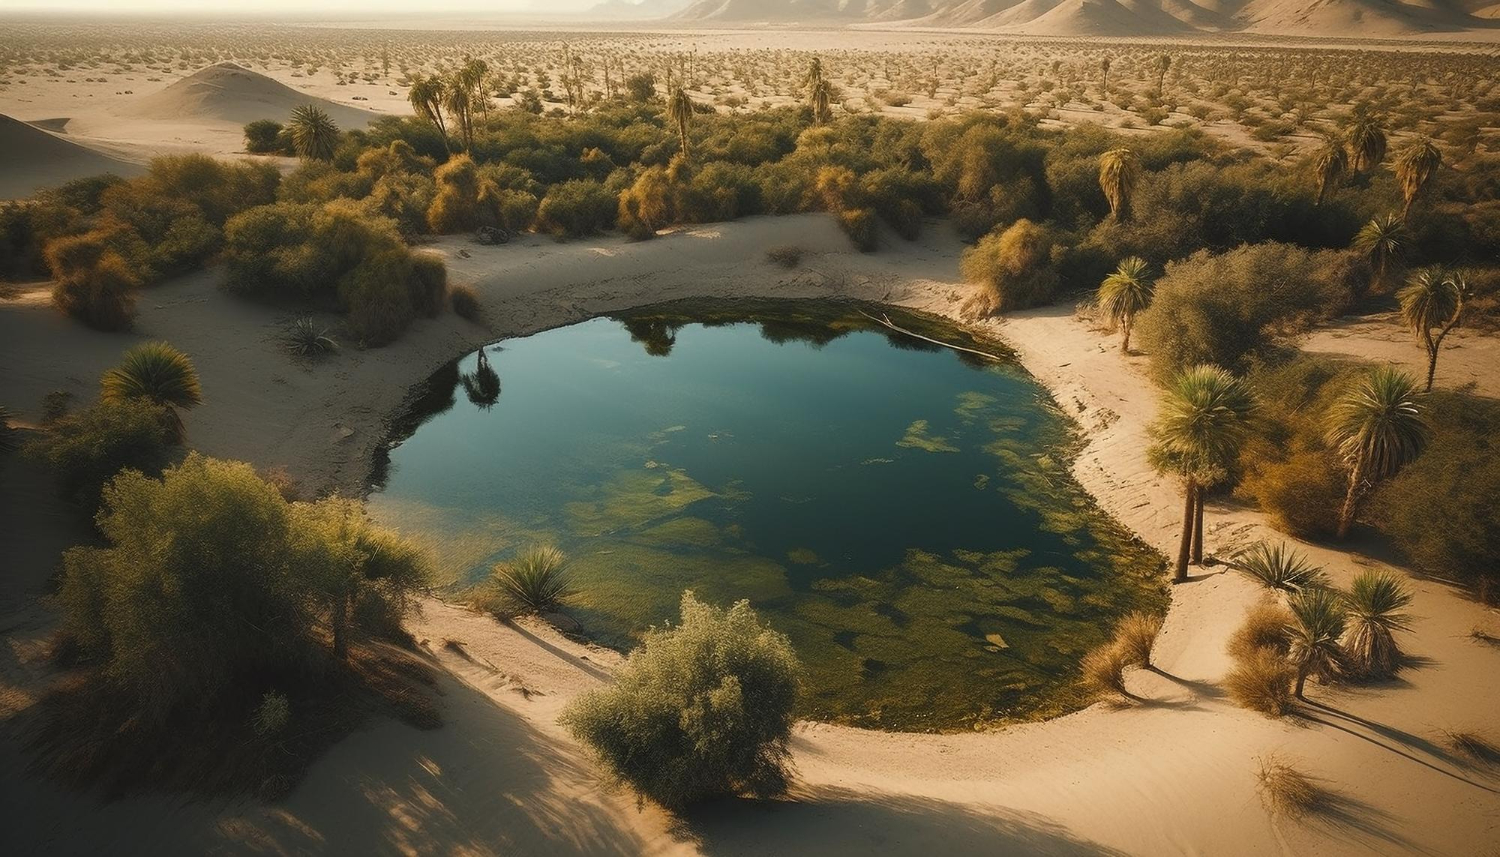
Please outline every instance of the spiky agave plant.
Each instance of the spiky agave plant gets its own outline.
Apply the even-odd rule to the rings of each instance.
[[[176,439],[180,441],[185,433],[178,409],[191,409],[202,402],[202,391],[197,372],[190,359],[182,352],[166,342],[153,341],[138,345],[126,352],[118,365],[106,371],[101,378],[101,399],[108,401],[142,398],[165,408]]]
[[[496,565],[492,572],[492,578],[503,601],[522,612],[542,613],[555,611],[576,594],[567,571],[568,562],[562,551],[553,546],[534,546],[524,551],[513,561]]]
[[[1235,556],[1230,562],[1231,567],[1271,589],[1294,593],[1312,587],[1325,585],[1326,577],[1321,567],[1314,566],[1300,553],[1293,550],[1284,542],[1273,546],[1265,542],[1257,542]]]
[[[1099,184],[1111,208],[1111,213],[1115,220],[1122,221],[1128,218],[1130,201],[1139,182],[1141,173],[1140,163],[1133,150],[1126,148],[1117,148],[1104,153],[1100,159]]]
[[[337,344],[328,333],[327,329],[321,326],[311,316],[303,316],[294,320],[284,337],[284,341],[288,349],[297,356],[312,357],[323,355],[337,349]]]
[[[1409,631],[1411,617],[1403,611],[1412,602],[1412,594],[1397,575],[1391,572],[1368,570],[1358,574],[1344,598],[1348,614],[1347,625],[1342,643],[1352,669],[1368,677],[1383,677],[1393,674],[1400,666],[1401,652],[1394,635],[1396,631]]]
[[[1123,259],[1115,270],[1103,280],[1098,292],[1097,303],[1101,310],[1112,323],[1122,329],[1121,351],[1128,354],[1130,337],[1135,318],[1149,303],[1153,287],[1147,263],[1139,257],[1132,256]]]
[[[1341,640],[1346,628],[1346,610],[1343,600],[1337,592],[1323,587],[1313,587],[1296,593],[1288,598],[1288,606],[1293,618],[1289,628],[1289,647],[1286,659],[1298,670],[1293,694],[1303,700],[1306,679],[1311,675],[1326,684],[1344,673],[1344,655]]]
[[[338,141],[340,130],[330,116],[314,104],[304,104],[294,108],[288,125],[294,147],[299,157],[309,160],[332,160]]]
[[[1329,411],[1328,440],[1338,453],[1348,472],[1348,486],[1338,525],[1337,537],[1345,537],[1355,517],[1359,500],[1370,485],[1393,475],[1425,449],[1429,434],[1429,427],[1423,415],[1415,380],[1408,374],[1392,367],[1377,367],[1345,391]]]

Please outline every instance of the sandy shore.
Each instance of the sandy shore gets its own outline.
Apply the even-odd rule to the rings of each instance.
[[[114,852],[539,854],[782,853],[1475,854],[1500,837],[1500,778],[1461,764],[1437,743],[1438,729],[1490,729],[1500,704],[1500,650],[1468,637],[1475,626],[1500,636],[1500,618],[1435,582],[1414,579],[1416,627],[1406,642],[1422,665],[1377,688],[1313,689],[1313,719],[1274,721],[1231,707],[1218,685],[1227,665],[1222,644],[1258,593],[1239,577],[1210,571],[1173,592],[1173,605],[1155,657],[1163,673],[1135,672],[1129,683],[1147,702],[1124,710],[1102,704],[1057,720],[986,733],[941,736],[875,732],[818,724],[801,725],[793,750],[800,777],[794,801],[733,802],[703,808],[680,823],[607,787],[554,720],[566,700],[606,678],[618,655],[573,644],[543,625],[506,626],[454,606],[428,601],[412,630],[445,669],[445,728],[424,734],[392,722],[377,723],[337,746],[286,801],[276,806],[143,797],[101,806],[25,778],[13,734],[0,741],[0,791],[18,853]],[[689,296],[858,297],[954,316],[965,290],[957,281],[958,244],[943,227],[874,255],[854,254],[829,218],[808,215],[691,228],[657,241],[633,244],[614,237],[558,245],[540,237],[493,249],[450,238],[438,244],[455,281],[474,285],[489,311],[487,328],[450,316],[420,323],[396,345],[375,351],[345,350],[326,362],[303,366],[284,356],[276,339],[289,314],[226,297],[209,272],[148,290],[135,334],[99,335],[57,317],[35,298],[0,301],[0,399],[26,419],[36,418],[43,394],[61,388],[87,402],[102,370],[135,340],[166,337],[192,356],[202,374],[206,402],[185,417],[191,442],[208,454],[285,467],[309,489],[360,492],[386,425],[412,387],[445,361],[486,340],[538,330],[638,304]],[[1074,473],[1105,509],[1159,549],[1173,544],[1181,499],[1144,463],[1145,435],[1156,397],[1139,357],[1123,358],[1108,334],[1091,329],[1061,305],[989,323],[1087,433]],[[39,644],[51,621],[38,599],[59,547],[81,536],[31,465],[11,460],[0,475],[0,542],[25,545],[0,590],[2,713],[26,705],[41,671]],[[1273,751],[1293,757],[1340,796],[1330,813],[1303,823],[1268,818],[1254,790],[1255,758]],[[1259,515],[1243,508],[1209,509],[1208,550],[1219,553],[1270,534]],[[1306,548],[1338,583],[1383,561],[1355,552]],[[801,269],[789,271],[765,263],[765,247],[799,244],[808,252]],[[1344,336],[1345,353],[1381,355]]]

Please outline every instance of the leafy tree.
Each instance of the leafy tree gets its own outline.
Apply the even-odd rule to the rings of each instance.
[[[246,151],[252,154],[260,154],[277,153],[280,149],[280,137],[283,130],[282,124],[273,120],[264,119],[251,122],[244,126],[244,134]]]
[[[1097,304],[1114,325],[1122,328],[1121,352],[1128,354],[1131,330],[1136,317],[1149,303],[1153,284],[1149,274],[1149,267],[1143,259],[1134,256],[1123,259],[1114,272],[1104,279],[1098,292]]]
[[[166,409],[143,398],[101,402],[58,420],[49,431],[28,445],[28,453],[49,465],[65,494],[91,515],[98,507],[103,486],[118,473],[126,469],[152,474],[158,473],[167,462],[173,438]]]
[[[1416,458],[1428,442],[1430,429],[1424,417],[1414,379],[1402,371],[1386,366],[1373,370],[1350,387],[1335,403],[1329,413],[1328,438],[1340,455],[1348,475],[1347,491],[1340,515],[1337,537],[1345,538],[1355,517],[1358,502],[1371,485],[1395,475],[1402,467]]]
[[[1200,365],[1179,373],[1166,388],[1161,401],[1158,417],[1151,430],[1153,441],[1151,457],[1158,470],[1175,474],[1184,484],[1185,504],[1183,528],[1173,582],[1185,581],[1195,532],[1201,525],[1202,486],[1218,478],[1237,456],[1239,446],[1250,433],[1255,401],[1248,387],[1228,371],[1216,366]],[[1196,538],[1201,549],[1201,534]]]
[[[1402,320],[1418,338],[1428,356],[1428,370],[1425,391],[1430,393],[1434,384],[1436,364],[1443,340],[1461,322],[1469,292],[1466,278],[1460,273],[1446,273],[1434,267],[1417,272],[1408,285],[1397,293]]]
[[[667,807],[680,807],[705,798],[738,794],[769,797],[785,793],[788,783],[789,744],[802,669],[786,637],[764,626],[745,600],[726,610],[702,603],[687,591],[681,601],[681,623],[648,630],[640,647],[632,653],[613,684],[582,696],[563,713],[562,722],[575,737],[590,747],[618,778]]]

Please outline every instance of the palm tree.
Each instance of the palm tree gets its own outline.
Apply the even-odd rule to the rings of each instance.
[[[682,154],[686,158],[689,153],[688,130],[693,114],[693,108],[691,100],[684,89],[678,87],[672,96],[669,103],[668,110],[670,119],[677,127]]]
[[[106,371],[101,378],[101,399],[105,401],[120,401],[128,399],[144,399],[164,408],[174,437],[180,442],[185,432],[177,409],[189,409],[201,403],[202,393],[198,375],[190,359],[182,352],[166,342],[154,341],[138,345],[126,352],[117,366]]]
[[[1346,615],[1341,598],[1334,590],[1314,586],[1288,597],[1288,605],[1293,618],[1288,627],[1290,637],[1287,657],[1297,671],[1294,695],[1303,700],[1305,683],[1308,675],[1316,675],[1321,682],[1326,682],[1342,674],[1343,653],[1340,641],[1346,627]]]
[[[489,71],[488,66],[482,59],[470,58],[458,73],[459,84],[469,92],[469,105],[478,107],[482,115],[487,115],[488,107],[490,99],[485,92],[484,84]]]
[[[436,77],[423,77],[418,75],[413,81],[408,94],[408,99],[417,115],[424,117],[435,126],[446,140],[447,132],[442,113],[443,89],[442,81]]]
[[[1172,61],[1170,55],[1163,53],[1157,56],[1156,65],[1158,76],[1158,83],[1156,88],[1157,96],[1159,99],[1163,93],[1164,77],[1171,65]]]
[[[1355,248],[1365,254],[1374,271],[1372,286],[1383,285],[1390,263],[1400,257],[1408,236],[1402,221],[1392,213],[1379,218],[1374,218],[1361,228],[1354,241]]]
[[[1139,160],[1130,148],[1118,148],[1106,152],[1101,156],[1099,178],[1101,188],[1109,203],[1112,215],[1117,222],[1128,218],[1131,198],[1140,179],[1141,171]]]
[[[460,71],[449,79],[444,86],[442,98],[443,105],[458,127],[459,132],[464,142],[465,151],[471,150],[473,133],[472,123],[473,93],[468,82]]]
[[[1460,323],[1468,294],[1468,284],[1463,274],[1446,274],[1435,268],[1421,270],[1397,295],[1402,321],[1416,334],[1427,353],[1429,364],[1425,391],[1430,392],[1434,384],[1436,364],[1443,339]]]
[[[1441,153],[1430,137],[1423,137],[1406,147],[1397,156],[1394,169],[1404,197],[1404,205],[1402,214],[1403,222],[1408,219],[1410,210],[1418,194],[1437,171],[1441,164]]]
[[[1155,441],[1150,454],[1159,471],[1175,473],[1183,482],[1186,494],[1183,530],[1173,582],[1185,581],[1194,533],[1201,518],[1202,487],[1225,469],[1237,454],[1239,445],[1249,433],[1255,405],[1252,394],[1244,383],[1222,368],[1209,365],[1201,365],[1181,371],[1166,388],[1157,420],[1151,428]],[[1201,535],[1198,539],[1201,556]]]
[[[472,373],[465,373],[460,376],[460,381],[470,402],[483,410],[488,411],[496,404],[501,391],[500,378],[490,363],[484,347],[478,351],[476,370]]]
[[[1384,678],[1400,667],[1401,653],[1393,632],[1410,630],[1410,616],[1401,611],[1412,602],[1412,594],[1395,573],[1372,570],[1362,571],[1355,579],[1345,599],[1348,612],[1348,624],[1342,642],[1352,666],[1367,676]]]
[[[1407,374],[1388,365],[1375,369],[1348,389],[1335,403],[1329,413],[1328,440],[1340,456],[1348,472],[1348,487],[1337,530],[1339,539],[1346,536],[1355,516],[1357,502],[1368,486],[1391,476],[1417,456],[1426,445],[1429,429],[1418,400],[1415,380]]]
[[[1115,271],[1104,279],[1099,289],[1097,300],[1099,306],[1113,324],[1123,329],[1121,345],[1122,352],[1129,354],[1129,343],[1134,319],[1149,303],[1153,287],[1147,263],[1141,258],[1132,256],[1122,260]]]
[[[292,112],[289,127],[294,148],[300,157],[311,160],[331,160],[338,142],[340,132],[336,123],[320,108],[311,104],[297,106]]]
[[[1102,75],[1102,98],[1107,99],[1108,95],[1108,74],[1111,67],[1111,58],[1107,55],[1101,58],[1100,66]]]
[[[1367,114],[1361,114],[1350,127],[1349,138],[1350,166],[1357,172],[1366,172],[1376,167],[1384,160],[1387,147],[1387,137],[1385,131],[1377,120]]]
[[[1317,189],[1316,204],[1321,204],[1328,191],[1336,187],[1341,178],[1348,170],[1348,155],[1341,137],[1334,131],[1325,135],[1323,144],[1313,156],[1313,166],[1317,181]]]

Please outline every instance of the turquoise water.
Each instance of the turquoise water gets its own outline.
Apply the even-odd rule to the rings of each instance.
[[[745,598],[792,641],[808,668],[807,716],[889,728],[948,730],[1057,713],[1079,703],[1075,663],[1125,611],[1164,606],[1159,560],[1095,510],[1067,472],[1068,429],[1041,387],[1014,364],[966,356],[878,328],[848,303],[666,305],[496,343],[486,349],[487,375],[472,354],[437,375],[408,422],[370,501],[377,519],[426,536],[460,585],[483,582],[492,566],[533,542],[555,543],[569,555],[580,595],[571,612],[597,640],[624,648],[644,627],[673,618],[682,589],[719,603]],[[918,316],[891,314],[897,324],[970,345],[962,333]]]

